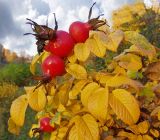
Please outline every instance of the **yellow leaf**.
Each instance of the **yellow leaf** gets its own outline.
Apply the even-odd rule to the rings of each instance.
[[[36,88],[34,87],[29,87],[31,88],[30,90],[26,90],[28,101],[29,105],[32,109],[36,111],[40,111],[45,107],[47,99],[45,93],[46,95],[46,92],[44,86],[40,86],[38,89],[34,90]]]
[[[111,107],[117,116],[123,121],[127,124],[131,125],[137,122],[139,118],[140,114],[140,111],[139,106],[135,98],[129,92],[123,89],[117,89],[113,91],[109,98],[109,103]]]
[[[81,98],[82,104],[86,107],[88,107],[88,102],[89,98],[92,93],[93,92],[100,87],[99,86],[97,83],[93,82],[91,83],[90,83],[84,87],[84,88],[81,92]]]
[[[52,132],[49,140],[57,140],[57,135],[58,131],[57,130]]]
[[[156,107],[151,113],[151,117],[152,116],[159,114],[157,113],[160,112],[160,106]]]
[[[126,128],[131,131],[135,134],[137,135],[140,134],[138,127],[138,125],[130,125],[129,128]]]
[[[147,133],[147,132],[149,128],[149,122],[147,121],[142,121],[144,122],[140,122],[138,125],[138,129],[141,134],[143,134]]]
[[[91,115],[87,114],[81,117],[79,116],[75,121],[75,125],[74,125],[69,133],[69,140],[99,140],[99,132],[98,123],[96,121]]]
[[[51,53],[45,51],[40,54],[41,55],[38,54],[35,56],[34,57],[32,60],[32,61],[30,65],[30,70],[32,74],[35,74],[36,64],[36,63],[40,63],[38,62],[42,63],[45,58]]]
[[[85,46],[88,48],[90,48],[91,52],[94,54],[98,57],[104,57],[104,56],[106,53],[106,47],[97,43],[95,39],[87,39],[85,43]]]
[[[101,83],[104,84],[111,78],[114,76],[109,73],[105,73],[97,72],[99,73],[95,73],[95,79]]]
[[[108,37],[108,41],[105,45],[108,50],[112,51],[117,52],[117,50],[119,46],[119,45],[123,39],[124,37],[124,33],[120,30],[116,30],[115,32],[111,33]]]
[[[68,59],[70,63],[75,63],[77,60],[76,56],[74,55],[76,54],[73,54],[67,57],[67,59]]]
[[[125,69],[119,66],[116,66],[116,67],[112,73],[117,74],[127,75],[126,74],[126,73]]]
[[[77,43],[74,47],[74,53],[77,59],[84,62],[85,61],[88,59],[90,53],[90,49],[83,43]]]
[[[13,134],[18,135],[19,135],[20,131],[20,126],[17,126],[12,119],[13,118],[9,118],[8,123],[8,131]]]
[[[143,137],[140,135],[138,135],[136,140],[143,140]]]
[[[151,136],[147,135],[143,135],[142,138],[143,136],[143,140],[154,140]]]
[[[80,140],[78,137],[78,131],[75,125],[71,128],[71,129],[69,133],[69,140]]]
[[[117,62],[118,60],[118,64],[122,67],[128,70],[138,71],[138,70],[142,68],[142,62],[140,57],[136,55],[129,53],[128,54],[122,55],[120,55],[114,58]]]
[[[97,90],[93,91],[93,94],[92,92],[88,99],[88,108],[89,112],[103,124],[106,122],[108,111],[108,88],[98,88]]]
[[[159,138],[160,135],[158,130],[154,129],[150,129],[150,132],[154,137]]]
[[[155,54],[155,50],[153,46],[150,48],[153,50],[150,50],[146,49],[139,45],[140,46],[134,45],[133,44],[130,48],[125,50],[125,52],[128,52],[136,54],[143,56],[148,57],[150,61],[154,58]]]
[[[77,82],[72,89],[69,94],[69,98],[72,99],[76,99],[78,94],[79,94],[82,88],[86,85],[88,81],[86,80],[81,80]]]
[[[141,83],[135,80],[133,80],[127,77],[128,76],[119,75],[115,75],[115,76],[107,80],[106,85],[106,86],[113,87],[119,87],[123,85],[128,85],[132,87],[138,92],[139,92],[139,91],[143,86]]]
[[[67,82],[63,85],[61,86],[58,93],[57,93],[59,97],[59,100],[62,105],[66,105],[69,99],[69,92],[72,86],[73,81],[72,80],[68,82]]]
[[[154,56],[155,58],[156,52],[156,51],[153,45],[149,43],[147,39],[142,35],[138,33],[135,31],[128,31],[126,32],[125,33],[125,40],[137,46],[139,46],[138,50],[139,49],[140,49],[144,51],[142,54],[146,53],[147,50],[147,54],[148,56],[150,61],[151,60],[152,60]],[[149,50],[150,51],[149,55],[148,55]]]
[[[61,127],[60,129],[59,127],[58,134],[58,138],[63,139],[66,135],[66,131],[67,133],[68,129],[67,127]]]
[[[129,133],[124,131],[120,131],[118,134],[118,136],[122,137],[126,137],[130,140],[137,140],[137,135],[133,134],[134,133]]]
[[[71,64],[71,63],[66,66],[66,71],[70,74],[77,79],[86,79],[87,78],[87,74],[86,69],[82,66],[78,64]]]
[[[108,34],[107,36],[104,32],[98,31],[100,32],[95,31],[91,31],[93,32],[93,37],[96,41],[99,46],[103,46],[106,47],[106,45],[108,42],[107,38],[108,40]]]
[[[26,95],[22,95],[13,101],[11,106],[10,111],[11,118],[17,126],[23,126],[25,117],[25,113],[28,105],[27,97]]]

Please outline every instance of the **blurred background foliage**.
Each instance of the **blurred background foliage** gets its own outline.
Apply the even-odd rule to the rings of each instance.
[[[32,109],[27,109],[26,116],[25,124],[21,131],[20,135],[19,136],[15,136],[9,133],[7,129],[8,129],[7,123],[9,116],[9,112],[11,104],[14,99],[20,95],[24,93],[24,91],[23,86],[28,85],[32,85],[33,83],[31,79],[27,80],[26,79],[32,76],[30,72],[29,67],[30,63],[23,60],[26,60],[24,59],[20,59],[20,60],[16,62],[6,63],[0,64],[0,120],[1,124],[0,131],[0,140],[29,140],[28,133],[32,123],[34,123],[35,119],[33,116],[35,116],[35,111],[34,113]],[[120,29],[124,31],[128,31],[130,30],[137,31],[144,35],[152,44],[160,48],[160,11],[158,6],[156,9],[156,6],[147,9],[143,3],[136,3],[134,4],[125,6],[113,12],[112,18],[113,22],[113,28],[116,29]],[[115,55],[115,53],[107,51],[107,59],[103,59],[96,57],[92,63],[87,64],[87,70],[90,71],[94,70],[99,71],[103,70],[107,67],[107,63],[109,63]],[[124,43],[121,44],[121,49],[127,47],[128,45]],[[123,50],[118,50],[121,51]]]
[[[143,4],[145,3],[136,3],[132,5],[127,5],[118,10],[114,11],[112,16],[113,22],[113,28],[116,29],[120,29],[124,31],[137,31],[145,36],[148,40],[151,43],[155,46],[159,48],[160,48],[160,11],[160,7],[158,3],[152,4],[154,5],[150,8],[148,8]]]

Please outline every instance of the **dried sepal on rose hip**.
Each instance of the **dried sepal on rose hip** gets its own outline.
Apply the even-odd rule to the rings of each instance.
[[[62,57],[66,57],[71,53],[75,43],[70,34],[65,31],[61,30],[58,30],[58,25],[55,14],[54,13],[55,23],[55,28],[53,29],[48,27],[48,21],[46,25],[40,25],[30,19],[26,19],[28,20],[27,24],[30,24],[32,26],[32,30],[36,33],[35,34],[31,33],[27,33],[23,35],[28,35],[30,34],[35,36],[37,41],[36,43],[37,47],[37,50],[39,54],[45,50],[52,53],[53,54]]]
[[[106,21],[98,19],[104,14],[97,16],[99,17],[93,18],[91,20],[92,10],[93,6],[97,3],[96,2],[91,6],[88,17],[88,21],[86,22],[76,21],[71,24],[69,28],[69,32],[72,37],[75,41],[75,42],[80,43],[80,42],[82,43],[86,41],[88,39],[89,35],[89,31],[92,30],[98,30],[98,28],[108,23]]]

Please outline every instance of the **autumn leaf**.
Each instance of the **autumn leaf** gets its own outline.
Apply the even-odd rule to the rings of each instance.
[[[150,132],[154,137],[159,138],[160,134],[158,130],[154,129],[150,129]]]
[[[138,129],[141,134],[143,134],[147,133],[147,132],[149,129],[150,125],[148,121],[146,120],[144,121],[139,123],[138,125]]]
[[[137,71],[142,68],[142,62],[140,57],[136,55],[129,53],[127,54],[123,54],[118,56],[113,59],[119,62],[117,63],[122,67],[128,70]]]
[[[155,51],[154,47],[150,48],[153,50],[149,50],[143,47],[144,46],[136,45],[132,45],[130,48],[125,50],[125,52],[133,53],[138,55],[148,57],[149,60],[151,61],[155,56]]]
[[[70,63],[74,63],[78,60],[77,59],[74,53],[70,55],[67,57],[67,58]]]
[[[35,89],[34,85],[33,87],[25,88],[27,95],[28,102],[30,107],[34,110],[37,111],[41,111],[45,107],[47,99],[46,98],[46,94],[45,96],[46,92],[44,86],[40,86],[38,89],[34,90]]]
[[[69,93],[69,97],[70,99],[74,99],[78,97],[76,96],[80,93],[81,89],[89,82],[86,80],[81,80],[76,83],[75,84],[72,89]]]
[[[154,140],[151,136],[147,135],[143,135],[142,138],[143,136],[143,140]]]
[[[96,55],[98,57],[103,57],[105,55],[106,51],[106,47],[102,45],[100,46],[101,45],[97,43],[95,39],[90,39],[90,38],[86,40],[85,45],[86,47],[90,49],[92,53]]]
[[[122,132],[121,130],[118,134],[119,137],[126,137],[130,140],[137,140],[137,135],[136,135],[132,133],[126,132],[122,130]]]
[[[148,55],[149,59],[150,60],[151,60],[155,57],[156,53],[156,51],[153,45],[149,43],[149,42],[144,36],[140,34],[135,31],[127,31],[123,34],[125,34],[125,40],[133,44],[134,45],[136,45],[130,49],[133,50],[133,49],[137,51],[135,52],[138,52],[142,55]]]
[[[51,53],[45,51],[40,54],[41,55],[37,54],[36,57],[35,55],[31,62],[30,66],[30,70],[33,75],[35,74],[36,66],[37,63],[42,63],[45,58]]]
[[[66,66],[66,71],[70,74],[77,79],[86,79],[87,77],[87,73],[84,67],[78,64],[71,64],[71,63]]]
[[[77,59],[84,62],[85,61],[86,61],[89,56],[90,52],[90,49],[83,43],[77,43],[74,47],[74,53]]]
[[[90,96],[95,90],[99,88],[99,85],[97,83],[93,82],[92,82],[88,84],[87,84],[81,92],[81,98],[82,104],[86,107],[88,107],[88,101]]]
[[[106,122],[108,111],[108,89],[106,88],[99,88],[97,89],[91,93],[88,99],[88,108],[89,112],[103,124]]]
[[[116,75],[106,81],[106,86],[113,87],[119,87],[123,85],[128,85],[132,87],[138,92],[140,91],[140,90],[143,86],[141,83],[135,80],[133,80],[127,77],[128,76],[120,75]]]
[[[16,125],[19,126],[23,126],[25,117],[25,113],[28,105],[27,96],[28,95],[21,95],[21,96],[14,100],[11,105],[10,112],[11,118]]]
[[[99,140],[99,134],[98,123],[96,121],[91,115],[87,114],[81,117],[79,115],[75,121],[75,125],[74,125],[69,133],[69,140]]]
[[[149,79],[154,81],[155,80],[160,80],[160,61],[156,62],[154,62],[149,64],[146,69],[145,74]]]
[[[64,105],[66,105],[69,99],[69,92],[72,86],[73,80],[71,80],[67,82],[59,88],[59,92],[57,93],[59,98],[60,103]]]
[[[20,126],[17,126],[12,119],[13,118],[9,118],[8,123],[8,131],[13,134],[18,135],[19,135],[20,131]]]
[[[136,123],[138,120],[140,115],[140,111],[139,106],[135,98],[129,92],[123,89],[117,89],[113,91],[112,90],[112,94],[110,94],[109,99],[109,103],[111,107],[117,116],[123,121],[127,124],[131,125]]]
[[[157,106],[151,113],[150,115],[153,116],[158,115],[158,112],[160,112],[160,106]]]
[[[100,72],[96,73],[93,73],[94,76],[96,80],[103,84],[107,84],[105,83],[111,78],[113,78],[113,74],[108,73],[104,72],[106,73]]]
[[[105,45],[108,50],[115,52],[117,52],[117,50],[119,46],[119,45],[123,39],[124,38],[124,34],[121,30],[117,30],[111,33],[110,34],[108,37],[107,41],[108,41]]]

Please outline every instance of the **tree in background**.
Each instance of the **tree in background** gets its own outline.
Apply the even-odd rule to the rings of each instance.
[[[159,8],[160,8],[158,1],[154,1],[152,7],[148,8],[143,4],[145,3],[135,3],[137,4],[129,5],[125,6],[118,10],[113,12],[113,27],[116,29],[120,29],[124,31],[129,31],[133,30],[138,32],[142,34],[154,45],[160,48],[160,12]]]

